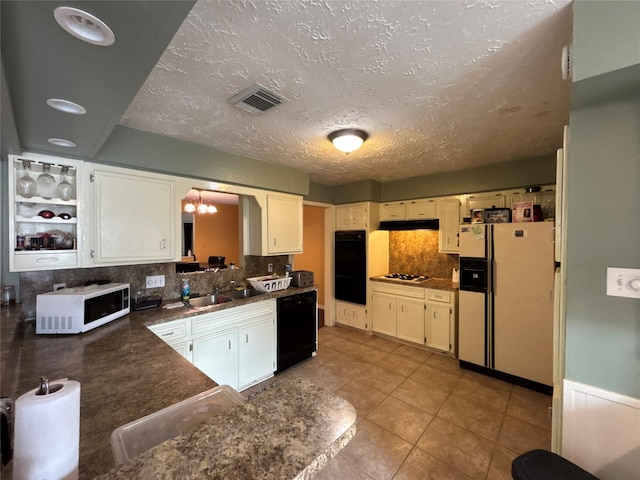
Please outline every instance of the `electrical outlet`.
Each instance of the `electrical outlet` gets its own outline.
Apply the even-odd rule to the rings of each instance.
[[[147,276],[146,279],[146,288],[153,288],[164,287],[165,285],[165,276],[163,275],[157,275],[155,276]]]
[[[273,272],[273,265],[274,264],[270,263],[268,265],[268,272],[271,273]]]
[[[640,298],[640,269],[634,269],[607,267],[607,289],[606,294],[609,296],[616,296],[634,298]]]
[[[66,288],[66,283],[58,283],[53,285],[53,291],[57,291]]]

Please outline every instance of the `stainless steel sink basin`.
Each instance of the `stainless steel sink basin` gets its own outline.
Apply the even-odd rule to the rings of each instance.
[[[192,308],[197,309],[205,308],[224,303],[232,301],[232,298],[226,294],[216,293],[200,297],[188,299],[187,305]]]
[[[241,290],[237,290],[223,293],[227,295],[233,299],[237,300],[240,299],[244,299],[256,296],[266,295],[266,292],[260,292],[256,290],[252,289],[245,289]]]

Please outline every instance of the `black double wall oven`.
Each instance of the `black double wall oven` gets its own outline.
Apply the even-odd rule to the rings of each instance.
[[[356,231],[335,231],[335,299],[363,305],[366,305],[366,286],[367,288],[366,267],[367,263],[366,258],[366,233],[363,229]]]

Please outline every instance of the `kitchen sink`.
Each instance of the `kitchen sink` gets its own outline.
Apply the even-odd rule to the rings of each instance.
[[[244,299],[256,296],[266,295],[266,292],[260,292],[256,290],[252,289],[244,289],[242,290],[237,290],[223,293],[223,295],[228,296],[232,299],[238,300],[239,299]]]
[[[233,299],[227,294],[217,293],[207,295],[195,298],[190,298],[188,302],[186,302],[187,306],[196,309],[206,308],[220,304],[232,301]]]

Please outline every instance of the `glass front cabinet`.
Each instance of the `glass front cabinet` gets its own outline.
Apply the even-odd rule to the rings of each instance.
[[[69,268],[77,268],[80,264],[79,254],[82,228],[82,185],[80,181],[83,162],[48,155],[26,154],[21,156],[9,155],[9,226],[10,270],[15,272]]]

